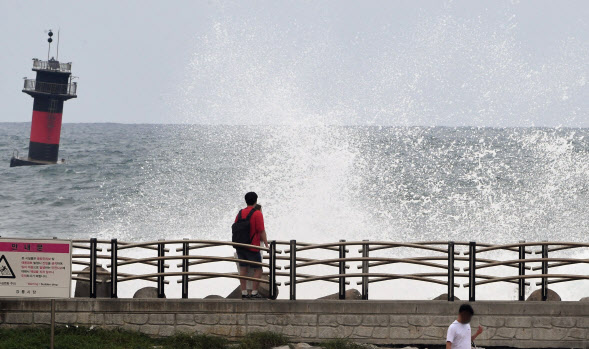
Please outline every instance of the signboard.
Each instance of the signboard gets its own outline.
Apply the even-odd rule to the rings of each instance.
[[[70,240],[5,238],[0,238],[0,298],[17,298],[21,297],[46,298],[69,298],[71,293],[71,257],[72,245]]]

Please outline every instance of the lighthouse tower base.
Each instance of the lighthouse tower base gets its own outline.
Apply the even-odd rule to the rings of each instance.
[[[39,165],[47,165],[56,164],[59,162],[52,162],[33,160],[27,159],[23,159],[13,156],[10,161],[10,167],[28,166]]]

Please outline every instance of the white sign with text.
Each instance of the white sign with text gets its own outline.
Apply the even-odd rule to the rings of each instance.
[[[31,297],[38,298],[69,298],[71,293],[71,258],[72,244],[70,240],[43,239],[0,238],[0,298],[27,298]]]

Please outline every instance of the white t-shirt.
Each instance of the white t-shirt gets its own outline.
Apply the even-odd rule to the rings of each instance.
[[[471,331],[470,324],[462,324],[456,320],[448,327],[447,338],[447,342],[452,342],[452,349],[471,349]]]

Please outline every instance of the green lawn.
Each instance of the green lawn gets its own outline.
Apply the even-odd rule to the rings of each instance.
[[[237,343],[231,343],[224,338],[208,335],[199,334],[195,335],[179,334],[163,338],[155,338],[136,332],[120,330],[113,330],[91,329],[83,327],[57,327],[55,335],[55,349],[268,349],[288,344],[288,338],[283,335],[267,331],[249,333]],[[49,327],[39,328],[22,327],[18,328],[0,328],[0,349],[49,349],[50,331]],[[326,349],[362,349],[366,347],[343,339],[325,341],[321,345]]]
[[[205,335],[195,335],[179,334],[164,338],[152,338],[146,335],[134,332],[119,330],[106,330],[70,327],[57,327],[55,334],[55,349],[155,349],[225,349],[227,341],[222,338]],[[50,328],[30,328],[4,329],[0,328],[0,349],[41,349],[50,348]]]

